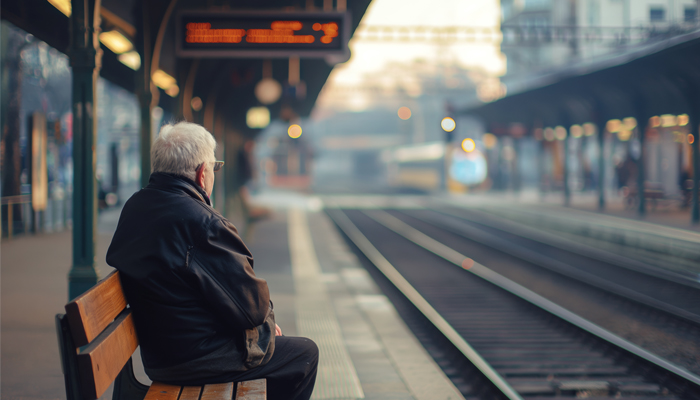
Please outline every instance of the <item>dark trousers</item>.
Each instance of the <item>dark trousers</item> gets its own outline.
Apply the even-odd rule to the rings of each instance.
[[[221,381],[240,381],[267,378],[267,400],[308,400],[311,396],[316,379],[319,353],[318,348],[314,342],[309,339],[301,337],[277,336],[275,340],[275,350],[268,363],[263,366],[257,367],[245,372],[231,373],[222,377]]]

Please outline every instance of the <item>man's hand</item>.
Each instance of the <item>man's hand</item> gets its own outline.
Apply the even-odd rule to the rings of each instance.
[[[282,336],[282,332],[280,327],[276,324],[276,327],[275,332],[276,336]]]

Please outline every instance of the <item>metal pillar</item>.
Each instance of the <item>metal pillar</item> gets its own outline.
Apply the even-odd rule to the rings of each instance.
[[[514,138],[513,141],[514,156],[511,167],[512,171],[513,183],[513,190],[516,194],[520,193],[522,185],[522,177],[519,165],[520,160],[519,159],[522,153],[522,149],[523,145],[522,142],[522,138]]]
[[[644,146],[645,132],[647,124],[648,118],[641,117],[637,117],[637,132],[639,147],[639,152],[637,162],[637,189],[639,201],[638,215],[643,218],[646,214],[645,182]]]
[[[151,104],[152,96],[150,91],[145,91],[138,94],[140,106],[141,119],[140,126],[140,162],[141,172],[140,183],[142,188],[146,187],[148,184],[150,176],[151,166],[150,154],[152,133],[151,110]]]
[[[150,28],[151,27],[149,15],[149,4],[145,1],[141,6],[141,12],[135,12],[136,22],[139,27],[135,44],[138,51],[142,58],[142,63],[139,71],[136,75],[136,93],[139,101],[140,111],[140,166],[141,170],[140,183],[142,188],[147,186],[150,176],[151,166],[150,153],[152,137],[152,125],[151,114],[153,107],[153,95],[151,89],[151,60],[152,52]]]
[[[699,200],[700,190],[699,186],[700,182],[700,134],[699,130],[700,126],[700,108],[697,107],[700,102],[696,103],[690,116],[690,127],[694,140],[692,147],[693,165],[692,190],[691,223],[694,224],[700,224],[700,207]]]
[[[83,0],[72,0],[70,60],[73,74],[72,90],[74,179],[73,186],[73,264],[68,275],[69,299],[73,299],[84,292],[96,283],[99,277],[95,265],[95,242],[97,213],[95,167],[96,159],[95,155],[96,135],[95,123],[96,109],[95,98],[95,84],[99,71],[99,59],[97,35],[94,28],[94,17],[99,11],[99,0]]]
[[[604,153],[605,145],[605,122],[598,121],[596,125],[597,131],[597,137],[599,153],[598,154],[598,180],[597,184],[598,188],[598,207],[599,211],[604,211],[606,206],[605,191],[605,157]]]
[[[538,150],[539,152],[537,162],[539,177],[538,181],[539,183],[539,189],[540,201],[544,202],[545,198],[545,164],[544,160],[546,155],[546,142],[543,137],[539,144]]]
[[[568,128],[564,128],[567,129],[567,133],[566,137],[563,142],[564,151],[563,160],[563,179],[564,201],[564,205],[568,207],[571,203],[571,193],[569,185],[569,174],[570,152],[569,147],[571,143],[570,139],[569,130]]]

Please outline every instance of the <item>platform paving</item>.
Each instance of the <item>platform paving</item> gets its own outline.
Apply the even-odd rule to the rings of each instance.
[[[321,350],[319,374],[313,399],[458,399],[462,397],[424,350],[342,240],[315,197],[279,194],[266,199],[274,212],[270,219],[260,222],[251,230],[247,242],[254,255],[256,274],[268,280],[278,322],[285,335],[304,335],[316,340]],[[67,299],[67,276],[71,262],[71,232],[65,232],[20,237],[3,241],[0,248],[1,358],[0,399],[65,399],[53,315],[62,312]],[[97,268],[104,277],[111,271],[104,258],[118,218],[118,209],[101,214],[97,240]],[[150,383],[136,359],[137,377],[145,383]],[[102,399],[112,398],[109,391]]]

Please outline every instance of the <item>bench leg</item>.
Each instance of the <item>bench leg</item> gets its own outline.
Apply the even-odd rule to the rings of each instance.
[[[137,380],[134,374],[132,359],[129,359],[115,380],[112,400],[143,400],[150,386],[144,385]]]
[[[75,347],[68,325],[67,317],[63,314],[57,314],[55,318],[61,362],[62,371],[64,375],[64,380],[67,400],[84,400],[81,390],[78,378],[79,372]]]

